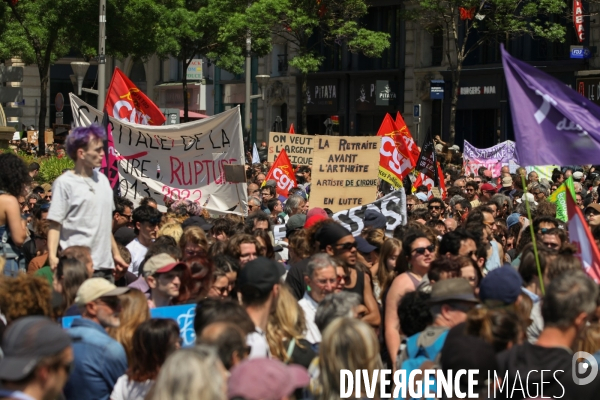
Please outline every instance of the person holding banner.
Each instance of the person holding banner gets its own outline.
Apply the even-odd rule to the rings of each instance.
[[[55,271],[58,261],[58,247],[65,248],[72,246],[88,246],[92,251],[92,257],[94,264],[94,276],[103,277],[113,282],[113,268],[126,269],[128,266],[122,258],[112,234],[112,214],[114,210],[113,193],[107,177],[97,170],[101,165],[104,155],[103,142],[107,135],[102,127],[93,123],[90,127],[76,127],[66,139],[66,149],[69,156],[75,163],[75,168],[56,179],[53,186],[53,198],[47,219],[51,222],[48,235],[49,266]]]

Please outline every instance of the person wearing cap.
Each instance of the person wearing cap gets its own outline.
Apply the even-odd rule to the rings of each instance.
[[[319,303],[323,300],[325,296],[334,292],[337,284],[336,262],[327,253],[317,253],[311,257],[308,263],[305,277],[304,278],[306,285],[311,290],[305,292],[303,297],[298,303],[303,311],[305,316],[306,326],[305,339],[313,345],[321,342],[321,333],[315,322],[315,317]]]
[[[26,316],[18,319],[11,323],[4,333],[2,340],[2,349],[5,357],[0,360],[0,398],[4,399],[27,400],[38,400],[55,399],[59,397],[72,369],[73,357],[72,341],[67,332],[54,322],[43,316]]]
[[[235,399],[256,400],[280,400],[292,398],[295,390],[308,386],[310,380],[310,376],[304,367],[297,365],[287,365],[276,359],[254,359],[248,360],[238,365],[231,370],[231,374],[228,381],[227,398],[231,400]]]
[[[466,279],[462,278],[452,278],[435,282],[432,286],[430,298],[428,301],[430,312],[433,318],[433,322],[422,331],[408,338],[407,343],[406,351],[403,351],[397,362],[398,369],[405,369],[403,364],[411,358],[410,354],[414,355],[413,347],[420,348],[427,348],[435,344],[438,349],[438,353],[433,353],[428,354],[428,359],[438,366],[440,363],[441,349],[449,330],[455,326],[466,321],[467,317],[467,312],[476,306],[479,302],[475,296],[472,287]]]
[[[78,127],[72,130],[65,141],[68,156],[75,161],[74,169],[62,174],[54,181],[52,201],[47,218],[50,222],[48,238],[49,265],[54,271],[58,263],[58,249],[77,245],[86,246],[92,249],[92,257],[96,274],[112,281],[114,268],[125,269],[129,266],[122,258],[112,234],[112,213],[114,209],[113,191],[106,176],[96,169],[101,166],[104,155],[103,140],[107,137],[104,128],[96,124],[86,127]]]
[[[367,209],[364,213],[364,224],[365,228],[370,227],[376,229],[381,229],[385,231],[387,226],[387,220],[385,216],[381,213],[375,210]]]
[[[178,297],[181,285],[181,279],[183,271],[187,268],[185,263],[179,262],[164,252],[151,257],[145,262],[143,270],[143,275],[150,289],[150,296],[148,303],[150,308],[163,307],[172,305],[172,299]]]
[[[481,194],[480,198],[479,198],[481,202],[486,203],[490,201],[491,197],[495,194],[496,194],[497,189],[492,184],[488,183],[484,183],[483,185],[482,183],[480,190]]]
[[[572,176],[574,181],[577,182],[582,182],[583,180],[584,175],[583,172],[579,171],[577,171],[572,174]]]
[[[514,183],[510,174],[502,177],[501,182],[501,188],[498,192],[508,195],[514,190]]]
[[[158,233],[158,228],[161,218],[160,212],[155,208],[148,206],[140,206],[133,211],[133,220],[134,232],[137,236],[126,247],[131,254],[131,260],[128,271],[139,277],[139,267],[145,256],[148,248],[156,238]]]
[[[286,238],[290,239],[289,238],[295,233],[303,228],[307,220],[307,216],[304,214],[297,214],[290,217],[289,218],[285,225],[286,229]]]
[[[586,367],[578,363],[578,357],[574,357],[572,350],[586,325],[589,317],[594,314],[599,287],[582,271],[571,271],[554,278],[546,288],[546,292],[541,307],[544,327],[535,343],[526,342],[515,345],[497,355],[500,376],[507,377],[508,388],[518,381],[518,385],[527,393],[543,393],[544,398],[585,399],[597,399],[600,392],[600,375],[587,375],[591,380],[585,384],[576,380],[587,376],[580,374]],[[496,393],[495,399],[512,398],[510,390]],[[527,370],[527,380],[521,378]],[[542,370],[551,372],[541,374]]]
[[[239,273],[236,286],[241,297],[242,303],[255,326],[255,330],[247,335],[247,344],[252,348],[248,358],[270,358],[270,350],[266,338],[266,332],[269,316],[275,308],[278,300],[281,272],[276,262],[263,257],[259,257],[246,263]]]
[[[124,374],[127,369],[127,359],[125,351],[122,345],[107,334],[106,328],[120,326],[119,314],[121,307],[119,295],[127,292],[129,288],[118,288],[103,278],[89,278],[79,288],[74,302],[81,309],[81,318],[74,320],[68,333],[74,341],[73,346],[74,358],[73,371],[64,389],[64,395],[67,400],[93,399],[108,400],[115,384],[120,376]]]
[[[587,222],[591,229],[592,228],[593,228],[599,225],[600,225],[600,204],[596,203],[591,203],[585,208],[584,213]]]

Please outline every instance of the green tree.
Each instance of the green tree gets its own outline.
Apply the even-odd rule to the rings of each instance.
[[[162,18],[160,27],[162,40],[158,47],[157,53],[162,57],[170,55],[182,61],[182,81],[184,105],[184,121],[188,121],[188,93],[186,73],[188,67],[195,56],[203,55],[214,61],[216,65],[234,73],[241,73],[243,69],[245,53],[245,39],[249,29],[255,29],[256,35],[253,39],[253,50],[256,55],[266,55],[270,49],[270,42],[265,34],[260,35],[257,33],[266,31],[263,19],[252,21],[248,18],[248,0],[174,0]]]
[[[50,66],[60,58],[75,50],[88,60],[97,55],[99,20],[99,4],[97,0],[9,0],[6,4],[11,10],[4,13],[0,9],[0,26],[5,26],[4,30],[0,29],[0,58],[20,57],[25,64],[36,64],[38,69],[41,93],[38,126],[40,134],[38,155],[43,155],[45,151],[44,134],[47,111],[47,100]],[[107,54],[123,57],[129,55],[139,58],[147,57],[155,51],[159,38],[156,26],[165,7],[162,3],[150,0],[109,0],[107,6]]]
[[[369,57],[379,57],[383,51],[389,47],[389,34],[382,32],[377,32],[367,29],[361,25],[360,18],[366,15],[368,11],[367,1],[363,0],[261,0],[252,4],[249,10],[249,15],[252,20],[260,20],[266,22],[270,26],[271,34],[284,39],[297,51],[290,59],[289,64],[300,71],[302,78],[302,127],[303,133],[307,134],[307,74],[318,71],[324,59],[317,51],[322,43],[331,46],[341,46],[353,53],[361,53]]]
[[[453,145],[455,138],[455,123],[459,84],[463,63],[467,57],[484,43],[501,43],[522,35],[527,35],[552,41],[564,41],[565,29],[561,22],[547,17],[565,14],[566,2],[562,0],[409,0],[406,3],[406,18],[415,21],[432,34],[441,32],[445,38],[444,50],[446,61],[452,76],[452,93],[449,142]]]

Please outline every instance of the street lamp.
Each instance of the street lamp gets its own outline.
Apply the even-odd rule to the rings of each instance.
[[[270,78],[270,75],[256,75],[256,79],[259,86],[259,88],[261,92],[261,96],[257,95],[251,97],[256,98],[261,97],[262,100],[266,99],[265,98],[266,87]]]
[[[85,78],[86,73],[90,65],[90,63],[86,62],[71,62],[71,66],[73,70],[77,83],[77,92],[78,96],[81,96],[82,87],[84,78]]]

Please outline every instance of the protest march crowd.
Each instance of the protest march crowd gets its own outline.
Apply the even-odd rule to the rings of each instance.
[[[277,195],[274,181],[265,181],[268,163],[247,164],[248,217],[228,214],[212,218],[207,211],[191,201],[173,201],[162,214],[152,198],[143,198],[136,208],[129,199],[114,196],[107,177],[97,170],[104,156],[102,126],[73,128],[64,147],[76,165],[45,188],[33,183],[39,165],[27,166],[16,154],[0,154],[0,227],[4,273],[0,285],[0,310],[2,314],[1,399],[237,399],[258,400],[291,398],[340,399],[340,369],[358,370],[471,369],[494,373],[512,383],[523,380],[516,392],[502,392],[498,398],[527,398],[541,395],[577,399],[598,398],[600,379],[583,386],[573,383],[572,351],[585,351],[600,361],[600,298],[597,284],[586,274],[563,222],[556,218],[557,207],[547,199],[566,180],[571,182],[597,247],[600,237],[599,174],[594,166],[569,166],[554,170],[550,181],[520,167],[513,175],[506,165],[498,177],[483,166],[474,174],[464,174],[460,153],[436,140],[445,180],[445,199],[428,197],[426,185],[406,197],[407,222],[386,233],[387,218],[371,208],[364,212],[364,228],[354,236],[324,208],[310,207],[311,167],[295,166],[297,184],[283,201]],[[174,319],[152,317],[155,310],[190,304],[196,315],[183,325]],[[481,378],[475,392],[485,399],[491,382]],[[285,224],[285,237],[274,239],[271,227]],[[183,335],[193,329],[196,341],[187,347]],[[542,369],[556,373],[554,381],[544,376]],[[70,318],[69,330],[59,324]]]
[[[244,400],[389,398],[384,371],[405,378],[423,388],[446,386],[442,378],[453,371],[479,371],[479,378],[456,373],[453,393],[408,390],[391,395],[395,398],[468,398],[531,399],[538,398],[597,399],[600,392],[598,365],[600,358],[600,241],[599,166],[569,164],[543,169],[515,165],[514,141],[479,152],[466,142],[460,147],[429,136],[419,150],[398,113],[397,123],[387,114],[377,138],[288,136],[275,134],[273,142],[282,148],[271,153],[265,143],[246,157],[244,177],[236,177],[234,161],[244,165],[240,113],[235,108],[201,122],[151,130],[110,115],[111,105],[102,112],[71,96],[75,122],[63,148],[75,167],[62,173],[51,185],[34,183],[40,167],[36,162],[27,165],[14,153],[0,155],[0,398],[18,400],[185,400]],[[595,148],[579,146],[594,132],[583,117],[577,131],[560,131],[560,142],[536,142],[540,147],[559,144],[550,153],[533,148],[518,153],[523,166],[545,165],[534,160],[592,160]],[[117,90],[110,84],[107,99],[129,99],[143,95],[126,82]],[[553,128],[558,101],[553,100],[553,108],[534,116],[547,132]],[[559,102],[566,85],[547,81],[537,91],[553,88]],[[560,108],[565,113],[588,107],[584,98],[577,107]],[[348,385],[344,371],[356,374],[356,385]],[[150,104],[150,100],[131,102],[131,110]],[[516,122],[517,108],[525,102],[510,102]],[[567,146],[577,139],[578,149]]]

